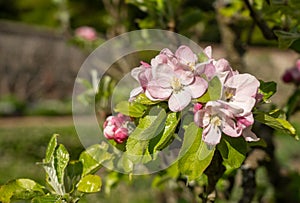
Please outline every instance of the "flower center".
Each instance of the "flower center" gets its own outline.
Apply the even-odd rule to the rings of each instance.
[[[224,90],[226,91],[224,93],[225,99],[227,102],[231,101],[236,92],[236,88],[232,88],[228,87]]]
[[[217,126],[217,127],[221,126],[221,119],[217,116],[216,115],[212,117],[211,120],[212,125]]]
[[[188,61],[187,66],[191,69],[189,70],[194,71],[195,69],[195,63],[189,62]]]
[[[174,92],[180,92],[178,91],[182,90],[183,86],[180,81],[177,77],[174,77],[171,83],[171,85],[173,89]]]

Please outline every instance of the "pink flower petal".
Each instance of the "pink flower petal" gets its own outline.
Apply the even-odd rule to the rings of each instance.
[[[134,88],[130,93],[130,100],[131,100],[138,95],[144,92],[142,87],[136,87],[138,88]]]
[[[213,146],[218,144],[220,142],[222,133],[219,127],[214,125],[209,125],[208,127],[203,130],[202,139],[203,141],[209,145],[213,145]]]
[[[189,104],[191,100],[191,96],[189,92],[183,90],[177,93],[173,93],[169,99],[169,100],[168,104],[171,111],[176,112],[183,110]]]
[[[155,99],[165,100],[169,98],[171,95],[173,91],[171,88],[163,88],[159,85],[158,85],[156,81],[151,81],[148,83],[147,90],[151,96],[152,97]],[[150,97],[149,99],[151,99]]]
[[[184,45],[181,46],[176,50],[175,55],[178,59],[180,63],[185,64],[183,65],[195,64],[196,60],[197,62],[197,57],[190,48]]]
[[[203,53],[205,53],[209,59],[212,58],[212,47],[211,46],[207,46],[203,51]]]
[[[236,95],[246,95],[250,97],[255,97],[255,96],[260,85],[259,81],[253,76],[249,74],[239,74],[231,77],[226,81],[225,86],[233,88],[236,88]]]
[[[227,121],[223,121],[222,124],[222,131],[227,135],[233,137],[239,137],[241,135],[242,131],[241,129],[237,127],[235,122],[232,119],[228,118],[225,120]]]
[[[208,87],[208,85],[207,81],[202,78],[198,77],[195,77],[195,82],[190,85],[186,87],[187,91],[189,92],[193,99],[194,98],[198,98],[203,95],[206,91]]]

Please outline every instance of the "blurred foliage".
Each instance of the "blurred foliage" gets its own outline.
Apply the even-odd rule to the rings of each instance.
[[[212,1],[208,0],[201,0],[197,1],[189,0],[120,0],[115,1],[105,0],[92,0],[88,1],[80,0],[16,0],[8,1],[0,0],[0,18],[21,21],[32,24],[48,26],[55,28],[62,28],[63,31],[71,31],[76,28],[85,25],[94,27],[101,35],[111,37],[121,32],[145,28],[155,28],[172,30],[198,41],[220,42],[220,35],[219,26],[216,19],[217,15],[216,9],[219,9],[220,14],[229,21],[229,24],[232,29],[238,29],[241,36],[242,43],[249,44],[274,44],[278,41],[280,47],[285,48],[289,47],[297,51],[300,51],[299,45],[300,13],[299,14],[300,4],[298,0],[255,0],[251,1],[247,0],[229,0],[225,1],[217,0]],[[216,4],[224,4],[220,9]],[[109,31],[114,34],[108,35]],[[265,34],[269,32],[269,36]]]

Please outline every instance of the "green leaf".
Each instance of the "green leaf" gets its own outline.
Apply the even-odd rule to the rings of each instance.
[[[69,160],[69,154],[64,145],[60,144],[55,151],[54,156],[54,163],[58,180],[59,183],[62,184],[64,183],[64,172],[66,167],[67,167]]]
[[[274,82],[273,81],[269,82],[265,82],[261,80],[260,81],[259,94],[260,92],[263,96],[263,100],[264,102],[268,102],[268,100],[271,96],[275,94],[277,89],[277,84]]]
[[[202,103],[206,103],[211,100],[210,97],[208,90],[207,92],[206,90],[205,94],[204,94],[200,97],[194,100],[197,102]]]
[[[118,112],[131,117],[142,117],[144,114],[147,108],[147,107],[142,104],[134,102],[123,101],[119,103],[118,103],[115,108],[114,110],[117,112]]]
[[[220,79],[216,76],[212,78],[208,83],[208,90],[209,96],[211,101],[214,101],[220,99],[222,92],[222,85]]]
[[[149,140],[153,138],[159,134],[163,129],[164,125],[165,125],[166,117],[167,116],[165,110],[159,107],[153,107],[150,111],[148,115],[140,119],[139,123],[135,130],[130,134],[130,138],[132,138],[142,140]]]
[[[133,163],[129,158],[127,154],[128,153],[123,153],[121,157],[118,162],[118,168],[122,168],[124,171],[124,172],[128,173],[132,172],[133,168]]]
[[[65,186],[68,193],[73,192],[75,188],[75,186],[78,182],[80,180],[83,169],[83,166],[81,161],[77,160],[70,161],[66,169]]]
[[[36,196],[43,195],[44,195],[44,191],[42,190],[45,188],[34,181],[29,179],[17,179],[11,181],[6,184],[1,186],[0,189],[0,201],[4,203],[7,203],[11,201],[11,199],[21,199],[23,200],[30,199]]]
[[[44,161],[44,163],[49,163],[53,157],[53,155],[57,146],[57,140],[58,134],[54,134],[51,138],[47,147],[46,154]]]
[[[300,88],[297,89],[297,90],[293,92],[293,93],[289,98],[287,103],[285,107],[285,109],[287,117],[288,118],[296,112],[298,107],[300,103]]]
[[[222,136],[221,142],[217,145],[217,149],[219,150],[221,154],[223,159],[223,163],[226,167],[228,169],[235,169],[239,168],[242,164],[245,158],[247,151],[247,144],[243,137],[241,137],[235,138],[224,135],[225,136]]]
[[[128,156],[134,163],[145,162],[143,163],[150,161],[151,159],[150,153],[148,148],[150,139],[154,138],[154,137],[159,135],[163,130],[164,124],[165,126],[166,113],[164,109],[157,107],[153,107],[155,108],[152,108],[148,115],[140,119],[138,126],[136,128],[129,137],[126,144],[126,148]]]
[[[111,193],[112,188],[117,185],[117,183],[120,181],[121,177],[120,179],[121,174],[117,172],[113,171],[109,173],[105,176],[105,183],[104,185],[105,189],[104,187],[105,193],[106,195],[110,195]]]
[[[63,203],[63,201],[62,201],[60,196],[56,195],[52,195],[48,194],[47,195],[36,197],[31,200],[31,203]]]
[[[264,112],[259,111],[255,111],[257,112],[254,112],[254,119],[262,123],[271,127],[276,130],[282,131],[285,133],[290,135],[294,137],[298,140],[299,139],[296,133],[296,131],[294,127],[286,120],[282,118],[278,117],[273,117],[275,116],[279,116],[276,114],[268,114]]]
[[[163,149],[169,144],[170,140],[172,140],[175,131],[180,120],[179,113],[173,112],[172,112],[168,114],[165,124],[165,127],[163,133],[158,142],[155,146],[153,152],[154,150],[154,154],[157,150],[161,150]]]
[[[204,171],[209,165],[213,157],[214,152],[216,147],[207,146],[202,140],[202,129],[198,127],[192,122],[186,129],[185,131],[183,144],[179,156],[181,157],[178,164],[179,170],[183,175],[187,176],[189,181],[194,180],[198,178],[202,175]]]
[[[102,163],[109,160],[113,159],[113,155],[112,154],[108,152],[108,144],[104,142],[100,143],[102,144],[96,144],[91,146],[81,153],[79,159],[82,162],[83,166],[83,170],[82,175],[84,176],[95,172],[100,168]]]
[[[300,39],[300,33],[294,32],[288,32],[280,30],[274,30],[275,35],[278,37],[279,47],[282,48],[289,48],[293,43],[295,41],[299,39]]]
[[[158,103],[161,101],[153,101],[146,97],[147,96],[143,93],[141,94],[139,94],[134,101],[141,104],[148,105],[153,105]]]
[[[96,175],[89,175],[91,174],[84,176],[79,182],[77,185],[77,190],[84,193],[92,193],[99,192],[101,190],[102,182],[100,176]]]
[[[54,134],[50,140],[46,152],[46,156],[44,160],[43,161],[43,167],[46,173],[46,182],[51,186],[55,193],[60,195],[64,195],[65,191],[64,184],[62,183],[62,179],[59,180],[57,168],[59,171],[60,165],[59,167],[57,163],[56,151],[58,147],[57,146],[57,134]],[[64,174],[59,174],[62,175]]]

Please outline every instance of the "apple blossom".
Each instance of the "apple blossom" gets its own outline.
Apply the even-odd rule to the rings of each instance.
[[[130,117],[124,115],[119,113],[117,116],[111,116],[107,117],[107,118],[103,125],[103,130],[104,136],[108,139],[113,139],[118,143],[122,143],[127,139],[129,135],[129,131],[127,125],[129,121],[130,123]]]
[[[249,74],[236,74],[238,75],[234,75],[225,81],[223,88],[222,100],[227,102],[228,104],[229,105],[234,106],[232,107],[243,109],[243,112],[239,115],[243,116],[247,114],[252,111],[252,109],[256,103],[256,97],[260,83],[259,82],[255,77]]]
[[[136,68],[135,68],[131,71],[131,75],[134,79],[138,81],[140,85],[139,87],[133,89],[130,93],[130,101],[132,100],[138,95],[145,92],[149,81],[152,79],[152,73],[150,64],[147,63],[142,61],[140,66]]]
[[[202,137],[203,141],[209,145],[215,145],[219,143],[221,138],[222,132],[227,135],[233,137],[239,137],[242,133],[242,129],[237,124],[234,117],[240,113],[240,109],[227,109],[225,105],[218,101],[209,101],[203,109],[201,109],[195,113],[194,121],[199,127],[203,128]]]
[[[203,95],[207,88],[208,84],[204,79],[199,77],[195,77],[191,71],[187,71],[180,69],[175,70],[171,67],[166,64],[162,64],[152,68],[152,72],[153,78],[149,83],[147,89],[151,97],[155,99],[162,100],[168,100],[169,107],[171,111],[177,112],[182,110],[190,103],[192,98],[197,98]]]

